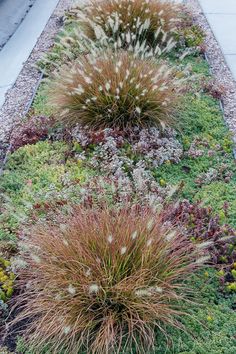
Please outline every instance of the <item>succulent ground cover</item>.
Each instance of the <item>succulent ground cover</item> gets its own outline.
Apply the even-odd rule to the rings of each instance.
[[[3,333],[3,343],[17,353],[143,353],[149,344],[149,352],[158,353],[193,354],[208,352],[214,354],[236,352],[235,300],[236,288],[236,205],[235,201],[236,177],[233,142],[223,119],[219,104],[221,90],[210,75],[208,66],[202,54],[204,34],[193,23],[187,11],[177,18],[177,22],[171,21],[173,4],[159,4],[164,8],[151,14],[161,16],[159,25],[153,29],[149,14],[154,2],[123,0],[120,8],[117,1],[103,0],[99,4],[106,7],[107,21],[93,10],[94,2],[85,10],[76,8],[67,15],[65,29],[60,35],[50,53],[39,64],[48,77],[40,86],[28,116],[14,131],[11,138],[11,151],[0,179],[0,254],[0,321]],[[145,19],[137,24],[125,23],[123,4],[144,10]],[[23,318],[26,324],[22,333],[15,329]],[[13,323],[9,326],[8,315],[12,308]],[[89,14],[92,18],[83,22],[83,13]],[[15,311],[16,303],[20,310]]]

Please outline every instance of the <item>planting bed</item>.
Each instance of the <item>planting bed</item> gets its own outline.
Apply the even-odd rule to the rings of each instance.
[[[49,53],[38,64],[45,72],[45,80],[41,83],[29,113],[15,128],[11,136],[11,150],[0,181],[1,202],[0,213],[0,321],[2,353],[76,353],[122,353],[215,354],[236,352],[236,315],[235,311],[236,277],[236,170],[233,152],[234,146],[232,135],[224,121],[219,102],[222,96],[222,88],[211,75],[209,66],[204,57],[204,33],[192,20],[192,16],[188,9],[157,1],[123,0],[119,4],[112,0],[100,0],[100,7],[75,8],[65,15],[64,31],[60,33]]]

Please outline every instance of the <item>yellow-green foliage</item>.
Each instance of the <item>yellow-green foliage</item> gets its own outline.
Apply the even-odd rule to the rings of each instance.
[[[0,178],[0,200],[2,204],[0,219],[0,240],[4,240],[15,239],[14,235],[19,224],[35,211],[40,212],[51,205],[55,200],[60,203],[66,200],[73,201],[76,196],[76,190],[81,188],[81,185],[87,180],[88,172],[75,157],[69,157],[70,153],[69,147],[66,143],[58,142],[51,143],[47,141],[43,141],[33,145],[28,145],[19,149],[9,157],[4,172]]]
[[[4,302],[8,300],[13,294],[13,289],[15,277],[15,275],[11,270],[11,262],[1,257],[0,258],[0,300],[4,301]]]

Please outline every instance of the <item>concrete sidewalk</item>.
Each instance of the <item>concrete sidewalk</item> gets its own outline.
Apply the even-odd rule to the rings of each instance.
[[[236,81],[236,0],[199,0],[199,2],[207,19],[218,42],[220,46],[225,57],[227,63]]]
[[[7,41],[16,30],[33,4],[35,0],[0,0],[0,49],[2,48]]]

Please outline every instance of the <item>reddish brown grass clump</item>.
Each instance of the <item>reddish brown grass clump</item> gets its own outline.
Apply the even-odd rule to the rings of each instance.
[[[109,52],[101,57],[96,58],[82,57],[72,65],[65,66],[56,74],[51,87],[51,102],[59,113],[61,118],[65,123],[70,125],[79,124],[95,128],[118,127],[120,128],[138,126],[161,126],[173,123],[173,111],[183,79],[177,79],[173,71],[165,64],[161,63],[157,64],[152,60],[139,59],[126,52],[122,52],[116,55]]]
[[[151,0],[98,0],[100,1],[90,0],[88,4],[82,8],[78,7],[74,8],[72,14],[80,20],[87,36],[95,41],[96,37],[96,27],[101,28],[107,37],[111,37],[122,42],[121,46],[125,47],[135,43],[144,41],[149,45],[165,42],[171,37],[176,30],[176,26],[180,23],[181,14],[184,9],[179,5],[171,1]]]
[[[76,354],[83,348],[89,353],[121,353],[132,345],[140,353],[149,352],[154,345],[156,328],[164,331],[165,325],[178,326],[178,317],[183,314],[182,300],[187,299],[189,292],[184,283],[200,265],[191,243],[177,231],[162,224],[160,215],[150,209],[139,210],[132,208],[128,210],[88,209],[77,207],[67,216],[58,216],[55,223],[48,225],[39,225],[34,228],[27,243],[27,250],[24,257],[29,266],[20,275],[22,285],[27,285],[21,299],[23,311],[18,319],[31,318],[27,334],[29,342],[38,350],[44,343],[51,343],[53,352],[57,353],[63,348],[63,353]]]

